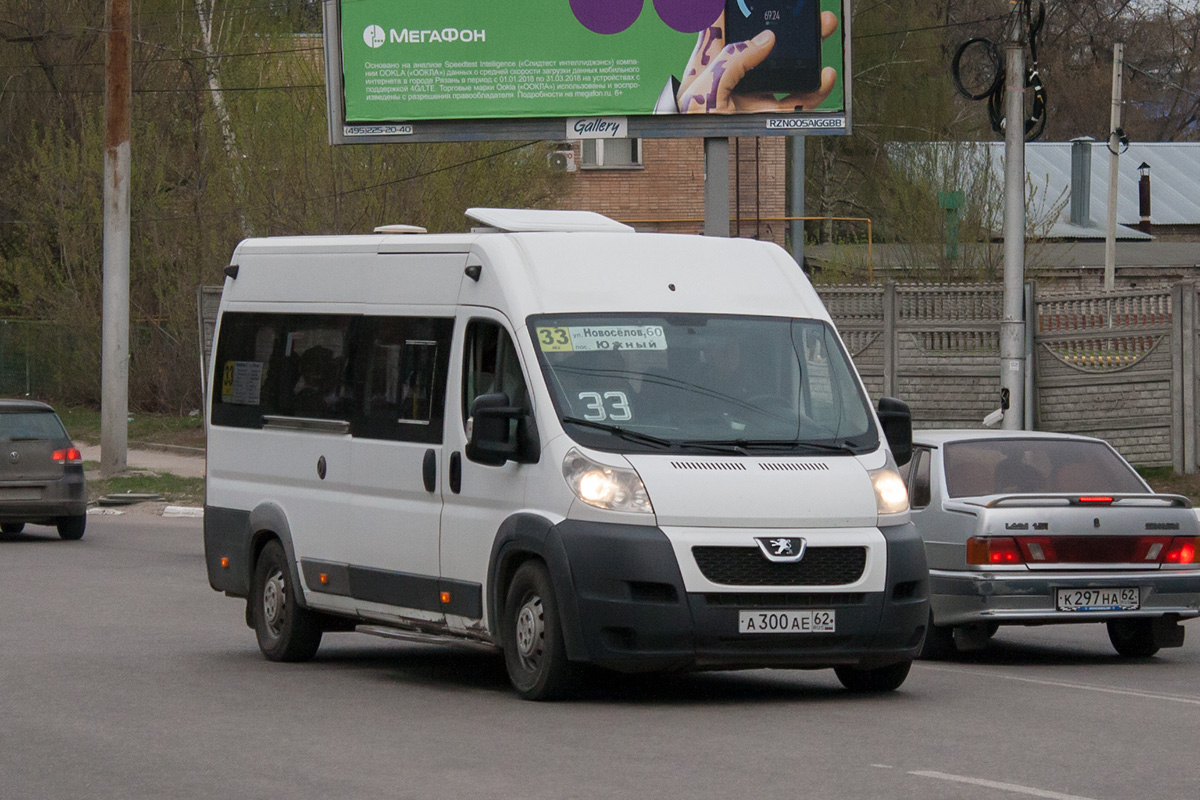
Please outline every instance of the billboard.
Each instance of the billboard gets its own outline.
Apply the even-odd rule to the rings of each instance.
[[[352,142],[629,137],[685,137],[850,132],[849,0],[416,0],[327,0],[325,7],[325,49],[331,142]]]

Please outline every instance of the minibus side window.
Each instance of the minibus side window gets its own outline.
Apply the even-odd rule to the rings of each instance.
[[[212,394],[212,424],[237,427],[260,428],[265,416],[290,416],[326,419],[348,419],[353,406],[353,392],[348,378],[349,337],[354,318],[344,315],[271,314],[231,312],[223,315],[216,355],[216,376]]]
[[[464,354],[463,392],[463,422],[469,418],[472,403],[480,395],[501,392],[507,395],[511,405],[530,410],[527,389],[515,347],[509,334],[497,323],[486,320],[472,320],[467,327]]]
[[[442,439],[446,386],[453,319],[406,317],[366,317],[361,321],[357,335],[359,406],[352,422],[352,434],[357,437],[440,444]]]

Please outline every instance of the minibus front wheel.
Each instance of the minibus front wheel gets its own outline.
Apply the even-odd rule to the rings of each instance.
[[[566,694],[573,682],[575,669],[567,657],[560,616],[549,573],[542,562],[530,559],[518,568],[508,588],[504,608],[502,640],[507,671],[513,687],[522,697],[532,700],[553,700]]]

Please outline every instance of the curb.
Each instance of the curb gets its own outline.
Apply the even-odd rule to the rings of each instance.
[[[204,515],[204,509],[200,507],[172,506],[168,505],[163,509],[162,516],[176,518],[202,518]]]

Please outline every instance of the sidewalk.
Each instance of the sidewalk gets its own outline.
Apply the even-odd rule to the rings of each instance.
[[[190,454],[146,449],[142,450],[128,449],[127,454],[127,465],[131,468],[145,470],[160,474],[171,474],[183,477],[205,477],[206,458],[202,453]],[[80,449],[84,460],[99,462],[101,457],[101,447],[97,445],[81,445]]]

